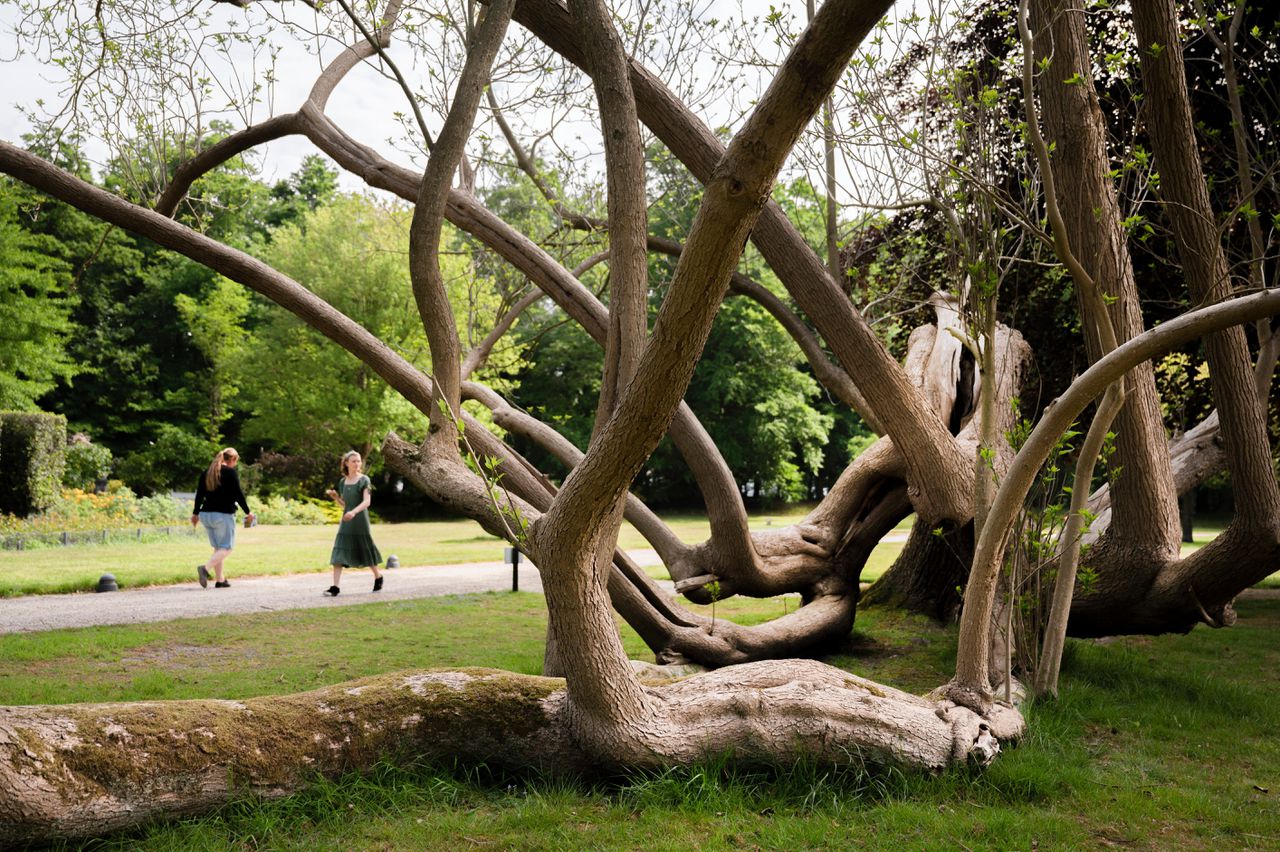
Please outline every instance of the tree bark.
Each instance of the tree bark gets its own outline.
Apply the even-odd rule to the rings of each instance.
[[[1106,148],[1106,129],[1093,81],[1092,64],[1082,5],[1076,0],[1035,0],[1031,4],[1036,59],[1050,61],[1038,89],[1047,140],[1052,148],[1054,169],[1072,189],[1059,195],[1067,241],[1111,304],[1109,311],[1118,341],[1125,342],[1144,330],[1138,297]],[[1116,420],[1115,462],[1121,473],[1111,485],[1115,496],[1110,534],[1118,559],[1132,558],[1133,571],[1176,556],[1180,534],[1174,488],[1153,367],[1141,364],[1126,380],[1126,403]],[[1096,307],[1082,297],[1079,301],[1090,361],[1095,361],[1104,353]]]
[[[851,760],[935,770],[966,761],[989,762],[998,748],[993,739],[1016,740],[1024,726],[1016,711],[1000,707],[987,717],[874,684],[847,672],[808,660],[735,666],[670,684],[644,687],[663,708],[659,721],[643,734],[643,746],[617,755],[586,747],[577,736],[564,681],[482,669],[385,674],[299,694],[232,701],[202,700],[0,708],[0,845],[90,838],[137,826],[155,819],[208,812],[246,793],[275,798],[303,789],[318,775],[329,777],[368,769],[381,760],[476,763],[562,775],[663,766],[727,754],[746,762],[774,764],[806,759],[845,765]]]
[[[775,203],[767,202],[750,236],[861,391],[875,418],[898,445],[912,472],[912,502],[923,518],[941,521],[967,518],[971,512],[971,495],[967,487],[972,468],[971,459],[951,441],[945,424],[931,415],[919,394],[809,246]],[[712,181],[725,149],[716,136],[649,72],[633,61],[631,72],[639,117],[706,186]],[[553,0],[520,0],[514,18],[571,62],[581,65],[584,61],[563,8]],[[870,27],[891,4],[885,0],[875,0],[857,9],[858,27]]]
[[[1197,303],[1222,300],[1232,293],[1227,264],[1203,174],[1190,106],[1175,7],[1167,0],[1135,0],[1133,7],[1134,26],[1142,48],[1139,52],[1144,87],[1150,96],[1143,102],[1152,131],[1152,145],[1160,175],[1160,197],[1165,200],[1193,300]],[[1254,392],[1253,372],[1243,329],[1236,327],[1207,337],[1205,345],[1213,380],[1211,387],[1221,426],[1223,444],[1236,496],[1235,523],[1247,528],[1241,533],[1268,539],[1280,548],[1280,492],[1273,469],[1265,420],[1265,405]]]
[[[409,264],[413,293],[429,344],[436,392],[443,407],[434,406],[426,412],[433,427],[427,440],[437,443],[440,451],[456,453],[459,439],[455,424],[461,414],[461,346],[438,256],[442,226],[454,175],[463,158],[484,87],[510,20],[515,0],[497,0],[490,5],[471,45],[450,110],[431,153],[417,192],[410,229]]]
[[[1091,366],[1048,408],[1014,459],[997,492],[987,523],[977,541],[970,581],[966,588],[955,679],[942,691],[954,701],[979,709],[989,704],[990,634],[999,569],[1014,523],[1038,472],[1057,441],[1083,409],[1113,382],[1138,365],[1188,341],[1228,327],[1275,314],[1280,308],[1280,290],[1260,293],[1192,311],[1133,338]],[[1271,565],[1251,563],[1233,572],[1217,571],[1219,584],[1223,574],[1231,573],[1229,584],[1245,581],[1245,588],[1271,571]],[[1125,625],[1142,623],[1136,613],[1128,613]],[[1167,619],[1175,619],[1179,613],[1172,609],[1164,611]],[[1182,586],[1182,603],[1193,602]],[[1251,581],[1245,572],[1264,573]],[[1223,541],[1224,548],[1236,542]]]

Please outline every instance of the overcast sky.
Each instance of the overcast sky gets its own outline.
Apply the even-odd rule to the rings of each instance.
[[[394,109],[403,109],[403,96],[366,65],[352,71],[330,99],[327,112],[348,133],[394,160],[407,163],[407,157],[397,155],[385,142],[388,137],[399,136],[399,126],[393,116]],[[51,104],[59,101],[58,87],[53,83],[55,69],[47,69],[29,55],[0,64],[0,139],[20,144],[21,136],[32,128],[18,105],[30,107],[40,98]],[[274,88],[275,113],[290,111],[302,103],[318,73],[320,65],[316,57],[307,53],[296,41],[286,36],[279,42],[287,47],[277,62],[277,81]],[[311,143],[298,137],[289,137],[259,147],[264,178],[271,181],[284,177],[296,169],[303,157],[317,151]],[[13,6],[0,0],[0,59],[11,60],[15,52],[9,29],[14,13]],[[344,174],[344,184],[349,190],[364,185],[358,179]],[[228,14],[244,14],[228,3],[217,8]],[[259,120],[267,116],[265,109],[254,117]],[[328,57],[336,53],[336,48],[324,54]],[[101,153],[90,155],[99,160]]]
[[[365,63],[349,74],[332,96],[325,111],[344,131],[397,163],[416,168],[409,157],[387,141],[405,138],[395,112],[406,112],[406,102],[398,87]],[[0,139],[19,144],[30,126],[16,104],[32,105],[39,97],[51,104],[61,102],[51,72],[29,56],[14,57],[17,51],[9,32],[17,10],[12,2],[0,0]],[[322,66],[321,58],[307,51],[295,37],[275,31],[272,41],[284,48],[277,62],[272,109],[259,108],[253,116],[253,121],[296,109],[305,99]],[[847,212],[864,203],[896,202],[895,191],[911,195],[910,188],[896,191],[890,182],[887,188],[858,162],[856,153],[838,160],[841,189],[838,193]],[[256,148],[253,155],[262,170],[262,178],[270,183],[290,175],[306,155],[316,153],[314,146],[302,137],[288,137]],[[806,17],[804,0],[695,0],[723,19],[757,19],[776,6],[801,21]],[[214,3],[210,0],[192,0],[195,9],[210,10],[215,17],[260,20],[264,14],[287,15],[290,20],[311,22],[314,12],[301,2],[287,2],[244,10],[230,3]],[[428,67],[413,67],[408,51],[393,44],[391,53],[411,82],[427,79]],[[904,0],[895,10],[899,16],[919,8],[933,16],[938,8],[948,8],[951,0]],[[737,121],[727,101],[715,104],[725,115],[703,115],[712,126]],[[368,189],[359,177],[340,171],[341,186],[349,192]],[[593,157],[597,157],[594,128],[582,128],[580,134]],[[90,160],[100,163],[107,158],[105,145],[86,146]],[[825,183],[816,161],[809,164],[815,187]],[[334,41],[322,54],[325,61],[333,57],[341,47]],[[767,41],[769,29],[757,22],[751,29]],[[896,166],[900,174],[912,168],[906,161]],[[231,117],[232,126],[244,126],[243,118]],[[249,67],[246,61],[238,66],[242,70]]]
[[[346,132],[395,161],[409,166],[409,157],[388,145],[388,138],[402,138],[401,126],[393,114],[405,110],[405,101],[398,88],[365,64],[350,73],[332,96],[325,112]],[[0,105],[0,139],[20,144],[21,136],[31,128],[18,106],[30,107],[41,97],[49,104],[60,102],[54,69],[46,68],[27,54],[13,59],[17,51],[9,31],[16,14],[13,4],[0,0]],[[321,67],[320,59],[309,53],[295,39],[283,34],[277,42],[285,47],[277,62],[272,113],[288,112],[302,103]],[[256,148],[266,181],[281,179],[296,169],[304,156],[317,151],[309,141],[293,136]],[[740,6],[768,11],[768,0],[712,0],[717,6],[724,5],[724,17],[742,14]],[[218,16],[244,15],[248,13],[232,4],[206,5],[210,0],[195,0]],[[272,12],[282,9],[290,16],[313,14],[302,3],[272,6]],[[804,14],[803,0],[773,0],[777,6],[793,8],[800,16]],[[358,178],[343,173],[343,187],[353,190],[365,186]],[[90,145],[88,153],[93,161],[104,160],[104,149]],[[327,61],[339,49],[336,43],[322,54]],[[264,108],[253,115],[255,120],[266,118],[269,112]],[[393,47],[392,56],[405,63],[403,51],[397,54]],[[403,68],[407,76],[422,70]]]

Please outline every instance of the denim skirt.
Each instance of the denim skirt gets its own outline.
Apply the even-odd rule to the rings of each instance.
[[[210,545],[215,549],[231,550],[234,546],[236,526],[234,514],[205,511],[200,513],[200,520],[205,528]]]

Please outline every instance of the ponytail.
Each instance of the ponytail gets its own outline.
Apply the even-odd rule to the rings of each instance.
[[[218,452],[207,469],[204,477],[206,490],[213,491],[220,487],[221,477],[221,471],[224,464],[238,458],[238,454],[234,448],[227,448]]]

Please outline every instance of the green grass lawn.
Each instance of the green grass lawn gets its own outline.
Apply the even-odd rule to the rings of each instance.
[[[16,595],[92,591],[103,573],[112,573],[122,589],[194,581],[196,565],[207,560],[210,550],[202,531],[144,540],[0,551],[0,597]],[[471,520],[445,520],[410,523],[374,525],[374,536],[384,556],[395,554],[403,566],[502,561],[505,542],[493,537]],[[240,577],[325,571],[336,527],[330,526],[264,526],[238,530],[236,547],[226,564],[229,577]],[[665,520],[684,541],[695,543],[707,539],[710,530],[704,515],[674,514]],[[889,566],[902,545],[888,541],[872,556],[863,579],[873,579]],[[750,523],[755,530],[793,523],[808,510],[798,506],[783,513],[754,515]],[[620,544],[627,549],[648,548],[647,542],[627,523],[620,534]],[[660,565],[650,570],[655,577],[667,578],[666,571]]]
[[[207,560],[211,550],[202,532],[143,542],[127,541],[19,551],[0,551],[0,596],[92,590],[103,572],[113,574],[122,588],[193,581],[196,565]],[[336,526],[261,526],[237,531],[236,546],[226,564],[228,575],[234,577],[325,571]],[[402,565],[437,564],[502,560],[503,543],[488,534],[472,521],[434,521],[419,523],[375,525],[374,536],[384,555],[396,554]]]
[[[1280,704],[1273,699],[1280,686],[1280,599],[1241,599],[1237,627],[1218,631],[1198,628],[1188,635],[1070,643],[1064,665],[1061,699],[1029,707],[1030,737],[984,772],[956,771],[939,776],[787,766],[773,771],[749,771],[718,763],[599,784],[438,768],[381,768],[369,777],[351,776],[278,802],[238,802],[214,816],[188,819],[91,846],[95,849],[191,850],[202,849],[693,849],[783,848],[978,849],[1270,849],[1279,848]],[[359,676],[409,668],[475,665],[538,672],[545,619],[542,598],[534,594],[491,594],[0,637],[0,703],[247,696],[298,691]],[[955,645],[952,629],[896,612],[861,611],[855,632],[826,661],[891,685],[921,692],[948,679]],[[718,604],[716,615],[750,623],[776,615],[783,601],[729,601]],[[629,653],[645,656],[637,636],[622,628]]]

